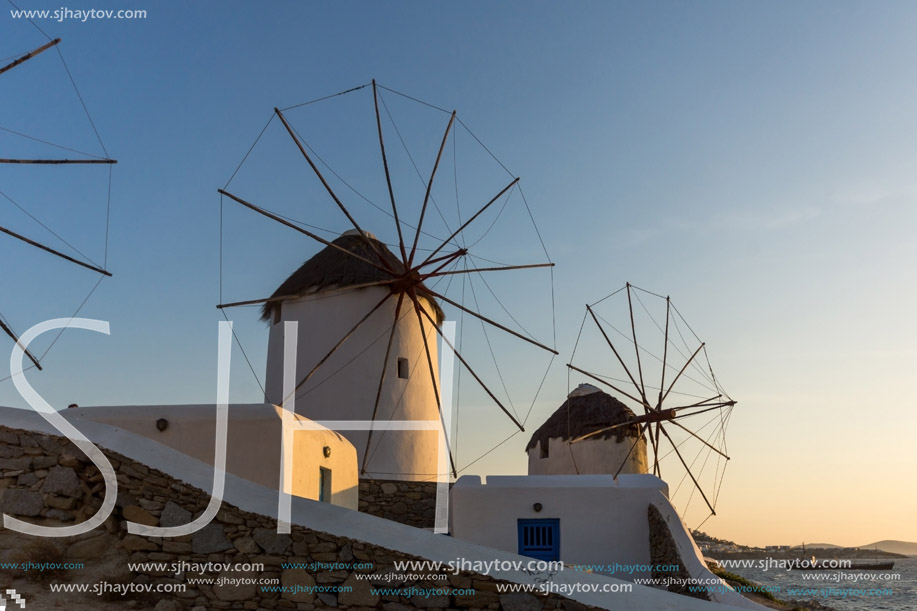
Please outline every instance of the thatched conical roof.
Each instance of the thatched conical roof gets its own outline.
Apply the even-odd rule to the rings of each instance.
[[[365,262],[350,256],[334,247],[328,246],[306,261],[283,282],[270,297],[299,296],[333,288],[340,288],[390,279],[390,275]],[[387,246],[368,233],[365,240],[353,229],[336,238],[332,243],[370,261],[379,262],[384,261],[397,273],[403,272],[405,268],[402,262],[391,252]],[[416,290],[417,294],[427,299],[435,310],[434,318],[438,321],[443,320],[444,316],[437,303],[421,284]],[[266,322],[270,321],[274,305],[279,302],[265,302],[261,312],[261,319]],[[366,241],[371,241],[378,250],[378,254]]]
[[[550,438],[572,439],[610,426],[628,421],[636,417],[633,411],[616,398],[590,385],[585,384],[572,391],[567,399],[541,427],[535,431],[526,448],[526,452],[538,444],[547,444]],[[620,442],[627,437],[634,438],[640,435],[640,428],[638,424],[616,428],[595,436],[591,439],[607,439],[613,436]]]

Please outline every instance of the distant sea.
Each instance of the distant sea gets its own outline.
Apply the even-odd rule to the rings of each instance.
[[[887,579],[871,581],[834,581],[823,579],[805,579],[801,576],[807,573],[812,577],[821,571],[789,571],[773,568],[766,571],[757,568],[747,569],[730,568],[732,572],[752,580],[763,586],[780,589],[773,594],[780,599],[814,600],[840,611],[901,611],[917,609],[917,557],[894,558],[894,568],[889,571],[869,571],[847,570],[840,573],[857,574],[900,575],[900,579]],[[793,590],[819,590],[809,595],[794,594]],[[868,559],[856,559],[855,562],[868,562]],[[822,574],[838,573],[838,571],[826,571]],[[891,560],[884,558],[880,561]]]

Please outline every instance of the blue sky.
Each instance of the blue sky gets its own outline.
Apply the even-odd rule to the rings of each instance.
[[[812,538],[856,545],[883,538],[916,539],[917,496],[900,483],[913,481],[917,463],[910,441],[917,433],[911,378],[917,363],[913,273],[917,151],[915,7],[904,3],[701,3],[529,2],[141,3],[146,20],[36,21],[56,37],[109,153],[115,158],[108,265],[115,275],[96,291],[81,314],[111,321],[111,338],[67,333],[47,356],[47,371],[30,378],[52,403],[108,404],[212,401],[219,296],[219,187],[223,186],[276,105],[284,107],[376,80],[395,89],[457,112],[520,182],[554,262],[558,359],[530,422],[545,419],[568,391],[565,371],[585,305],[629,282],[671,296],[708,346],[717,375],[738,403],[728,438],[731,456],[718,516],[704,524],[709,532],[751,543],[798,543]],[[63,170],[0,168],[4,190],[98,260],[103,256],[107,169]],[[53,50],[0,77],[4,114],[0,126],[97,154],[100,149]],[[237,299],[266,296],[314,247],[232,209],[224,219],[224,240],[233,241],[224,263],[224,290]],[[71,315],[97,279],[1,241],[9,277],[0,310],[19,331],[44,319]],[[347,152],[373,125],[366,89],[296,115],[297,124],[385,200],[379,167]],[[281,132],[270,132],[238,181],[292,198],[309,178]],[[534,272],[502,287],[518,298],[512,310],[540,325],[549,306],[550,278]],[[403,103],[399,111],[428,168],[443,127],[443,116]],[[494,229],[508,259],[541,260],[530,229],[519,214]],[[46,42],[37,29],[4,13],[0,17],[0,56],[12,56]],[[465,192],[486,192],[505,178],[479,149],[458,180]],[[259,375],[267,333],[251,310],[232,315]],[[482,465],[483,472],[523,471],[522,434]],[[544,370],[544,357],[508,345],[503,359],[522,385],[529,370]],[[235,354],[234,400],[258,400],[258,386]],[[324,227],[346,229],[328,201],[310,207],[299,218]],[[28,141],[0,132],[3,151],[34,151]],[[0,384],[0,403],[22,405],[8,381]],[[773,524],[790,499],[797,505],[797,519]],[[68,8],[123,8],[120,4],[100,2]],[[14,209],[0,207],[0,219],[18,223]],[[33,2],[22,8],[59,8],[61,3]]]

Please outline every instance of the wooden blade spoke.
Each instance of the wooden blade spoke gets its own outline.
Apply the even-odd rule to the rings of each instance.
[[[697,439],[706,446],[726,459],[730,461],[730,457],[714,446],[702,438],[692,431],[682,425],[675,420],[670,420],[671,423],[680,428],[689,434],[693,437]]]
[[[279,296],[257,299],[221,304],[216,305],[217,309],[221,309],[233,307],[246,306],[300,298],[310,293],[299,293],[301,294]],[[322,295],[326,296],[343,292],[348,292],[359,289],[372,287],[389,285],[395,282],[395,279],[390,279],[351,285],[337,289],[322,290]]]
[[[645,387],[642,370],[642,365],[640,355],[640,349],[636,337],[635,324],[632,305],[631,290],[630,282],[626,284],[629,312],[632,331],[633,342],[637,359],[638,371],[640,382],[640,393],[646,403],[648,403],[646,396]]]
[[[715,509],[706,496],[703,490],[689,467],[682,456],[677,446],[662,426],[658,427],[672,445],[673,449],[692,480],[695,486],[700,493],[708,507],[713,515],[716,515]]]
[[[304,146],[300,141],[292,127],[287,121],[284,115],[279,109],[275,107],[275,112],[313,171],[331,197],[350,222],[353,227],[366,244],[377,254],[381,263],[388,271],[392,272],[391,267],[380,251],[375,243],[368,237],[331,188],[318,168],[308,154]]]
[[[500,267],[478,268],[473,268],[443,272],[439,271],[435,271],[423,274],[423,277],[426,278],[460,274],[468,274],[478,272],[507,271],[538,268],[553,267],[555,263],[543,263],[539,264],[518,265]]]
[[[523,426],[495,396],[462,356],[456,349],[454,345],[448,340],[427,312],[422,309],[421,311],[426,318],[431,322],[442,340],[448,345],[457,358],[485,391],[498,406],[522,432],[525,430]]]
[[[445,302],[489,324],[538,347],[543,349],[556,355],[559,354],[557,351],[508,328],[474,311],[469,309],[454,301],[430,289],[425,287],[425,291]]]
[[[49,165],[66,164],[117,164],[117,160],[111,159],[0,159],[0,163],[7,164],[45,164]]]
[[[420,270],[424,266],[442,262],[445,261],[453,261],[457,255],[462,255],[467,254],[467,249],[459,249],[459,250],[449,254],[438,257],[420,264],[413,269],[416,270]],[[430,273],[425,272],[424,275],[428,275]]]
[[[372,266],[377,269],[386,273],[394,276],[393,270],[387,269],[372,261],[321,237],[256,205],[249,202],[222,189],[218,189],[219,193],[226,196],[240,204],[281,224],[291,228],[325,245],[335,249]]]
[[[448,122],[431,174],[430,178],[427,184],[425,195],[411,250],[407,260],[407,267],[411,267],[416,251],[427,207],[431,192],[433,181],[439,165],[443,151],[456,116],[456,112],[453,111]]]
[[[661,447],[660,440],[660,436],[661,424],[657,421],[656,426],[655,436],[651,436],[651,438],[654,450],[654,474],[661,477],[661,471],[659,463],[659,448]]]
[[[642,388],[637,382],[626,365],[605,331],[591,307],[587,305],[587,310],[593,319],[607,343],[624,369],[632,383],[641,396],[642,400],[638,400],[644,407],[645,410],[650,411],[654,409],[649,405]]]
[[[660,409],[662,404],[663,398],[662,392],[665,387],[665,378],[667,357],[668,345],[669,342],[668,337],[669,331],[670,309],[671,302],[668,296],[666,298],[666,320],[664,336],[664,352],[662,364],[661,383],[660,381],[657,409]]]
[[[633,419],[627,421],[599,429],[580,436],[570,441],[571,444],[580,442],[612,430],[641,423],[640,419]]]
[[[687,361],[676,376],[663,396],[661,401],[664,401],[678,380],[700,351],[704,348],[705,344],[701,342],[701,344],[698,348]]]
[[[36,366],[38,370],[42,370],[42,367],[36,357],[27,349],[21,345],[18,336],[14,333],[10,327],[0,320],[0,328],[18,345],[22,348],[25,354],[32,362]]]
[[[717,394],[719,395],[706,399],[704,399],[695,403],[675,407],[670,409],[675,409],[679,410],[702,406],[711,405],[713,402],[722,397],[722,394]],[[726,403],[725,401],[721,403]]]
[[[718,403],[704,409],[694,412],[683,414],[679,414],[677,418],[684,418],[693,416],[709,412],[715,410],[730,406],[735,405],[734,401]]]
[[[317,364],[299,381],[294,389],[294,392],[300,389],[319,369],[353,334],[359,327],[389,299],[393,296],[390,292],[384,297],[345,334]]]
[[[455,237],[510,189],[517,184],[520,179],[518,177],[505,187],[486,204],[459,227],[456,231],[440,244],[427,258],[424,262],[417,266],[419,268],[428,264],[439,251],[452,241]]]
[[[567,367],[585,375],[609,387],[625,396],[638,404],[643,405],[642,400],[630,394],[596,375],[571,364],[567,364]]]
[[[642,425],[638,435],[635,439],[628,452],[625,456],[616,472],[613,477],[617,479],[627,462],[643,435],[645,430],[650,426],[648,425]]]
[[[457,477],[457,472],[449,443],[440,395],[435,371],[427,337],[426,331],[421,312],[425,312],[419,303],[415,295],[411,294],[410,296],[417,317],[424,346],[425,353],[439,414],[441,423],[446,441],[450,464],[453,477]]]
[[[408,257],[406,251],[402,230],[399,218],[392,186],[390,174],[386,156],[379,108],[377,88],[375,78],[372,82],[373,96],[378,136],[386,180],[399,240],[399,246],[403,262],[407,265]]]
[[[384,359],[374,404],[372,415],[370,420],[375,422],[380,401],[392,345],[397,327],[404,298],[404,293],[400,293],[398,299],[395,310],[394,321],[391,328],[388,340]],[[361,474],[365,474],[370,454],[370,449],[373,430],[370,429],[367,436],[366,446],[361,467]]]
[[[436,267],[433,271],[422,275],[422,279],[432,277],[457,259],[458,259],[468,253],[466,249],[462,249],[442,258],[443,260],[441,264]]]
[[[30,245],[80,266],[111,278],[112,274],[103,268],[84,262],[30,239],[4,227],[0,226],[0,231]]]
[[[48,43],[24,55],[10,63],[0,68],[0,74],[1,74],[13,68],[34,57],[48,49],[60,43],[62,38],[56,38]]]

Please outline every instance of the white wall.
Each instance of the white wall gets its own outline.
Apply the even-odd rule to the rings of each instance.
[[[77,427],[85,420],[106,423],[137,434],[174,449],[209,465],[213,465],[216,409],[214,405],[151,405],[147,406],[88,407],[63,410],[62,414]],[[277,408],[267,404],[229,405],[227,472],[277,490],[280,480],[280,469],[282,424]],[[293,437],[293,487],[290,494],[318,500],[319,467],[331,469],[332,494],[331,503],[352,509],[358,508],[358,485],[356,451],[350,442],[340,434],[326,430],[295,430]],[[169,426],[163,431],[157,430],[156,421],[164,418]],[[324,446],[331,448],[330,456],[324,457]]]
[[[461,476],[452,488],[451,533],[454,537],[516,553],[518,549],[517,519],[560,519],[560,557],[564,562],[574,564],[649,564],[649,529],[647,517],[648,504],[659,494],[668,495],[667,485],[657,477],[650,475],[623,475],[615,479],[609,475],[554,475],[550,476],[488,476],[482,485],[480,476]],[[651,577],[647,572],[619,577]],[[539,513],[533,509],[535,502],[543,506]]]
[[[667,483],[652,475],[620,475],[616,480],[609,475],[488,476],[483,484],[479,476],[462,476],[453,487],[450,519],[453,537],[515,553],[518,549],[517,519],[560,519],[560,559],[569,565],[650,565],[648,508],[651,504],[656,506],[670,530],[683,565],[691,577],[705,584],[722,584],[723,593],[712,585],[710,595],[716,602],[749,609],[764,609],[759,605],[728,589],[723,582],[709,571],[688,529],[669,500]],[[628,580],[653,577],[650,571],[618,572],[615,577]],[[537,501],[543,509],[536,513],[533,506]]]
[[[397,298],[391,298],[365,322],[317,371],[296,395],[296,412],[314,420],[371,420],[390,330],[394,321]],[[323,292],[283,302],[280,322],[271,325],[267,354],[266,401],[279,405],[282,399],[283,337],[284,321],[298,320],[297,381],[301,380],[389,291],[385,288],[372,287],[363,289]],[[375,420],[439,420],[439,413],[416,313],[410,301],[405,300],[395,333]],[[433,431],[389,431],[373,433],[367,472],[373,478],[424,481],[436,481],[439,432]],[[366,451],[368,432],[345,430],[344,434],[355,446],[360,467]],[[424,325],[438,383],[437,332],[424,316]],[[410,370],[409,379],[399,379],[397,371],[397,358],[407,358]],[[433,309],[421,298],[426,310],[435,321]]]
[[[528,450],[529,463],[528,470],[529,475],[616,474],[621,464],[625,463],[620,473],[625,474],[647,474],[646,443],[641,437],[634,448],[634,438],[625,436],[623,442],[618,443],[614,436],[607,439],[594,438],[571,444],[561,438],[549,438],[548,443],[548,457],[542,459],[540,443]]]

